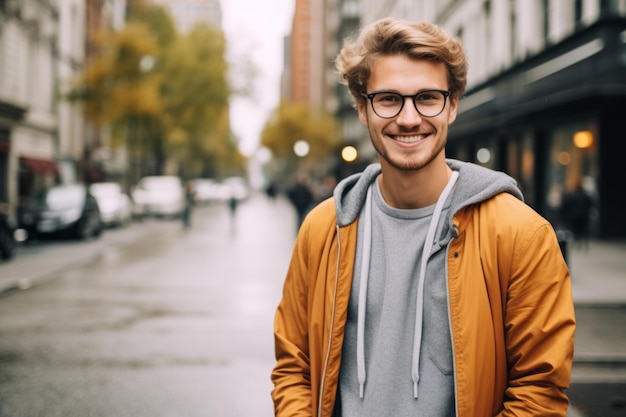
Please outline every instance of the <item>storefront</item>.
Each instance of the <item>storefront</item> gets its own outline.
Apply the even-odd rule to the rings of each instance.
[[[19,161],[18,178],[18,207],[22,205],[28,198],[38,190],[44,189],[58,183],[59,175],[59,170],[55,162],[50,160],[20,156]]]
[[[599,22],[561,43],[484,84],[469,90],[459,104],[459,116],[450,129],[448,155],[507,172],[517,180],[527,202],[558,228],[563,227],[561,204],[564,196],[578,185],[582,186],[592,198],[591,229],[594,236],[602,238],[626,238],[626,225],[621,220],[626,197],[621,190],[626,176],[622,167],[626,146],[626,127],[623,122],[623,110],[626,106],[626,21],[621,18]]]

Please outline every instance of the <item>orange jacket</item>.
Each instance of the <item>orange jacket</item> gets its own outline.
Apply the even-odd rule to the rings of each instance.
[[[569,404],[563,389],[568,388],[572,361],[575,324],[570,277],[551,225],[526,205],[511,195],[503,193],[479,204],[466,207],[455,215],[453,221],[460,234],[447,248],[449,302],[455,378],[457,417],[565,416]],[[343,339],[352,279],[357,238],[357,221],[343,227],[337,226],[333,198],[314,208],[303,224],[296,242],[284,285],[284,292],[275,317],[275,345],[277,362],[271,376],[275,386],[272,394],[276,416],[287,417],[308,416],[331,417],[337,392]]]

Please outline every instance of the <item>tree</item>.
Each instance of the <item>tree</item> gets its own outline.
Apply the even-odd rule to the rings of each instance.
[[[168,155],[172,155],[185,162],[186,173],[198,175],[201,171],[205,173],[216,167],[218,161],[227,161],[233,164],[238,162],[236,152],[230,133],[228,113],[230,90],[227,78],[228,67],[224,58],[226,45],[223,32],[205,24],[198,24],[187,34],[179,38],[166,49],[162,71],[163,78],[162,95],[164,106],[164,123],[167,134],[166,147]]]
[[[309,152],[305,159],[309,165],[314,165],[326,159],[336,148],[339,142],[338,128],[335,119],[323,110],[314,109],[305,104],[281,103],[273,112],[265,125],[261,135],[261,144],[270,150],[275,158],[282,161],[283,171],[293,171],[300,160],[294,152],[294,146],[297,141],[306,141],[309,146]]]
[[[95,33],[93,46],[96,53],[85,70],[70,98],[83,102],[85,116],[97,125],[110,127],[112,146],[124,146],[131,157],[130,178],[132,184],[142,175],[163,173],[166,160],[177,162],[182,174],[191,176],[209,172],[215,175],[217,169],[227,169],[226,164],[244,165],[229,130],[228,103],[231,92],[227,80],[228,67],[225,60],[225,40],[222,31],[202,23],[183,36],[177,33],[169,16],[161,7],[137,2],[132,5],[126,26],[117,32]]]

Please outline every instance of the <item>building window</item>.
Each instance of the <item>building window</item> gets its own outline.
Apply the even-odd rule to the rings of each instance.
[[[580,27],[582,25],[583,13],[583,1],[581,0],[575,0],[574,5],[574,22],[576,27]]]
[[[598,198],[597,179],[599,170],[598,161],[598,131],[596,123],[592,121],[583,121],[557,127],[552,131],[549,164],[545,180],[547,193],[546,197],[547,209],[546,217],[554,224],[559,226],[562,222],[561,214],[561,204],[563,195],[573,190],[580,183],[596,202]],[[598,218],[592,218],[592,230],[596,229]]]
[[[620,5],[619,4],[619,0],[601,0],[600,3],[601,14],[604,16],[610,16],[614,15],[619,14]]]
[[[490,62],[491,53],[492,37],[492,32],[491,9],[491,0],[485,0],[483,4],[484,30],[484,45],[489,46],[485,50],[485,62]]]
[[[550,0],[542,0],[543,17],[542,22],[542,35],[544,40],[544,44],[547,45],[550,43],[549,40],[550,17]]]
[[[516,2],[513,0],[509,0],[509,9],[510,31],[510,51],[512,63],[516,61],[517,55],[517,34],[518,30],[517,25],[517,14],[515,6]]]
[[[535,172],[534,139],[531,132],[526,132],[518,135],[513,135],[506,138],[501,144],[507,148],[504,151],[503,157],[507,159],[505,172],[514,178],[524,197],[524,201],[532,207],[536,206],[534,197],[535,191],[534,181],[535,179]]]

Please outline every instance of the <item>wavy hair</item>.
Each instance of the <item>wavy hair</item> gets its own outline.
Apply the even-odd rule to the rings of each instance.
[[[365,100],[363,96],[374,64],[381,57],[391,55],[401,54],[413,59],[424,59],[442,63],[447,67],[449,87],[452,98],[458,99],[463,95],[467,82],[468,63],[460,40],[446,33],[440,26],[426,22],[413,22],[400,20],[392,18],[384,18],[369,25],[364,28],[356,41],[346,40],[335,62],[341,83],[347,86],[350,93],[356,101],[361,102]]]

